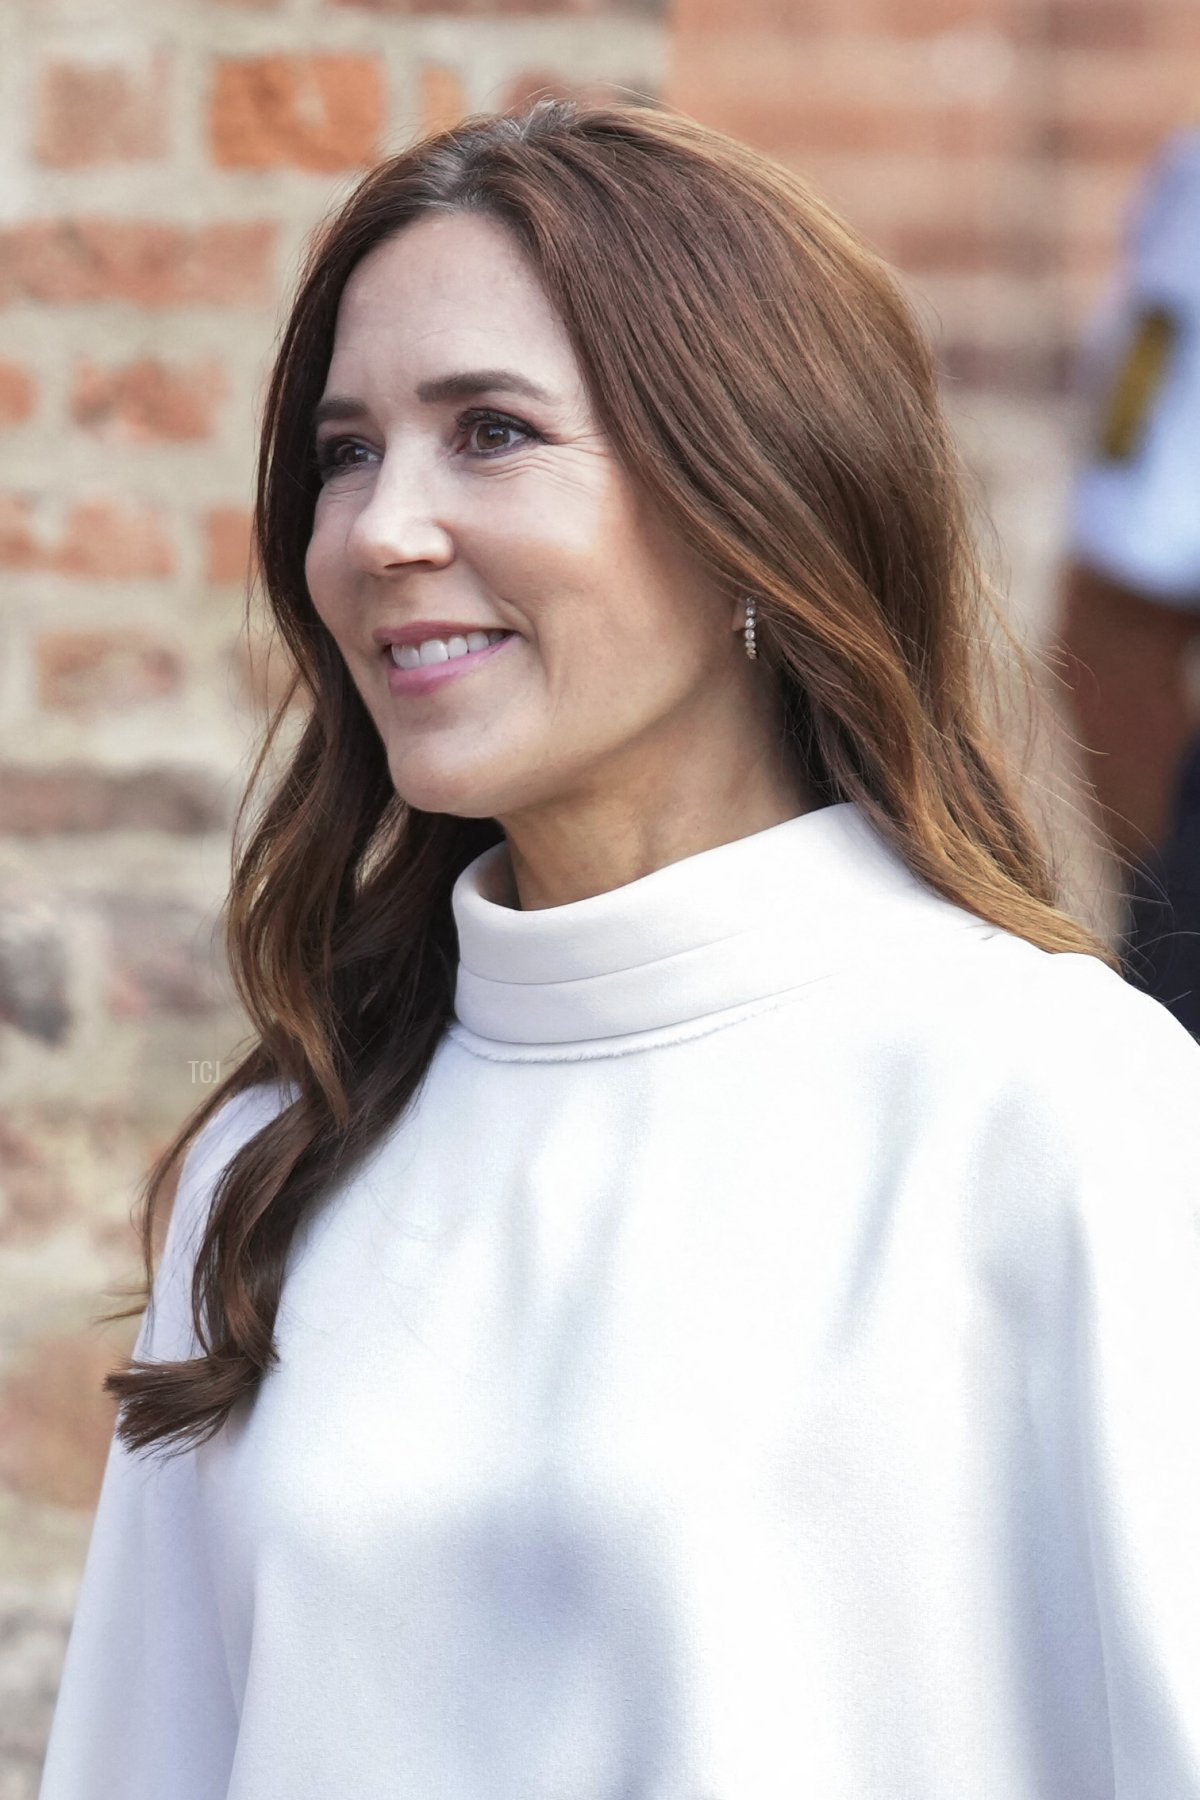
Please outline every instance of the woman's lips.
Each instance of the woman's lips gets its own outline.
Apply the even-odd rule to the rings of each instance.
[[[402,669],[393,661],[390,648],[384,652],[389,693],[394,696],[417,697],[430,693],[448,682],[469,674],[508,648],[516,639],[516,634],[511,634],[482,650],[470,652],[464,656],[409,669]]]

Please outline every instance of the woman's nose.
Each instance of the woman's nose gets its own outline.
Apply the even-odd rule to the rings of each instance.
[[[453,557],[453,543],[446,525],[441,522],[428,487],[408,469],[388,468],[386,460],[379,470],[370,498],[358,513],[348,535],[347,549],[358,567],[366,573],[385,576],[419,563],[442,566]]]

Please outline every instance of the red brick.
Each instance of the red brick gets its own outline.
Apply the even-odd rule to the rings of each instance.
[[[93,1332],[44,1339],[30,1348],[22,1362],[9,1372],[0,1391],[0,1481],[25,1498],[77,1509],[91,1509],[96,1502],[115,1419],[115,1402],[103,1389],[104,1378],[120,1357],[111,1335],[106,1342]]]
[[[181,660],[176,650],[144,631],[128,628],[119,630],[61,631],[43,633],[36,642],[36,667],[40,704],[53,709],[81,713],[124,707],[177,692],[181,684]]]
[[[41,85],[35,134],[35,155],[42,163],[53,167],[74,168],[114,162],[154,159],[166,155],[169,145],[170,59],[160,52],[138,69],[127,65],[83,62],[56,62],[45,70]]]
[[[385,123],[385,90],[382,64],[377,57],[343,54],[296,56],[277,54],[259,58],[220,61],[216,64],[210,111],[210,137],[213,162],[224,168],[265,168],[286,166],[319,171],[335,171],[370,163],[377,153]]]
[[[104,1103],[85,1093],[78,1101],[47,1099],[5,1105],[0,1125],[0,1242],[23,1246],[40,1244],[65,1225],[85,1234],[103,1260],[118,1259],[122,1275],[133,1268],[138,1253],[130,1213],[122,1198],[165,1146],[166,1137],[129,1102]]]
[[[1043,152],[1060,160],[1075,162],[1126,163],[1141,165],[1147,162],[1158,148],[1163,135],[1160,121],[1153,118],[1115,118],[1110,115],[1095,114],[1086,117],[1047,120],[1042,129],[1040,141]]]
[[[19,495],[0,495],[0,564],[11,569],[48,569],[59,574],[80,574],[96,580],[130,580],[170,574],[175,568],[175,553],[163,519],[152,509],[118,500],[80,500],[68,511],[59,544],[53,544],[39,528],[31,498]]]
[[[36,405],[36,386],[30,373],[18,364],[8,361],[0,361],[0,425],[13,425],[25,422],[32,416]]]
[[[1102,254],[1112,270],[1142,173],[1138,164],[1077,161],[1062,163],[1058,173],[1059,260],[1063,271],[1092,266],[1098,253]]]
[[[189,228],[162,223],[91,218],[32,222],[0,231],[0,305],[20,299],[60,304],[113,299],[151,308],[200,303],[219,305],[269,304],[275,295],[273,266],[278,229],[269,222],[221,223]]]
[[[1134,51],[1149,43],[1151,35],[1148,9],[1142,0],[1037,0],[1036,6],[1028,15],[1028,23],[1038,39],[1066,49]]]
[[[1176,4],[1159,0],[1152,14],[1150,22],[1153,40],[1160,48],[1193,58],[1200,56],[1200,9],[1195,4],[1195,0],[1176,0]]]
[[[68,1196],[61,1170],[54,1167],[43,1143],[35,1133],[20,1128],[10,1120],[0,1117],[0,1167],[4,1171],[0,1189],[0,1244],[35,1242],[62,1220],[68,1209]]]
[[[996,20],[996,0],[841,0],[835,13],[838,31],[849,36],[923,37]],[[770,32],[797,39],[821,35],[833,9],[801,8],[800,0],[673,0],[672,17],[676,38],[739,26],[748,32]]]
[[[34,837],[125,830],[153,831],[185,835],[227,830],[230,814],[229,795],[206,774],[190,769],[144,768],[128,772],[110,772],[91,764],[77,763],[47,767],[12,764],[0,767],[0,833]]]
[[[817,151],[895,156],[938,157],[1011,149],[1020,125],[999,108],[956,105],[905,106],[887,107],[874,103],[810,100],[796,106],[777,96],[754,102],[748,95],[745,109],[723,109],[724,127],[745,138],[753,124],[755,145],[768,150],[783,149],[795,156]]]
[[[213,362],[184,366],[168,365],[151,357],[124,366],[104,369],[87,362],[76,369],[71,399],[72,415],[79,424],[111,441],[141,442],[203,439],[212,435],[218,410],[227,390],[223,366]]]
[[[659,13],[664,10],[664,0],[327,0],[327,4],[375,13],[398,14],[448,14],[484,17],[546,17],[592,15],[616,12]]]
[[[437,132],[457,124],[469,110],[462,76],[457,69],[442,63],[424,63],[419,73],[421,133]]]
[[[150,509],[123,502],[96,499],[77,504],[70,510],[61,544],[53,555],[51,566],[62,573],[105,579],[164,577],[173,572],[174,550],[161,516]]]
[[[1032,398],[1065,391],[1065,369],[1060,345],[1002,344],[985,344],[962,337],[950,337],[939,342],[937,347],[939,364],[946,379],[962,387],[1024,395]]]
[[[161,517],[151,509],[99,498],[77,503],[68,512],[62,537],[57,544],[48,541],[45,533],[39,531],[34,502],[26,495],[0,496],[0,566],[16,569],[37,569],[90,577],[123,579],[168,576],[174,567],[173,547]]]
[[[1047,253],[1044,238],[1030,230],[997,228],[985,219],[944,225],[901,224],[891,236],[890,253],[905,271],[920,274],[968,274],[997,271],[1038,273],[1045,268]]]
[[[812,187],[885,253],[895,233],[907,224],[946,226],[986,218],[1004,230],[1025,224],[1031,211],[1031,180],[1010,157],[968,155],[948,157],[850,153],[813,150],[796,157],[783,156]]]
[[[696,33],[677,44],[669,99],[678,106],[757,147],[776,153],[851,152],[952,158],[963,153],[1008,152],[1020,145],[1019,124],[1011,110],[987,94],[990,57],[998,58],[1003,79],[1011,51],[999,36],[942,63],[927,45],[887,41],[865,45],[850,38],[739,32]],[[978,59],[981,93],[952,91],[938,71],[963,69],[973,74]]]
[[[35,511],[32,501],[24,495],[0,495],[0,567],[16,570],[34,568],[41,564],[43,553],[35,533]]]
[[[213,917],[181,902],[122,892],[95,896],[95,904],[105,923],[110,955],[105,995],[110,1012],[119,1017],[144,1017],[154,1011],[195,1016],[214,1010],[221,998],[219,925]]]
[[[1150,49],[1138,55],[1088,49],[1053,52],[1044,70],[1054,96],[1055,117],[1068,121],[1100,119],[1133,121],[1164,132],[1181,122],[1196,105],[1197,73],[1195,63],[1168,50]]]
[[[207,582],[214,585],[246,584],[252,572],[252,522],[250,513],[245,508],[224,506],[210,509],[204,519]]]

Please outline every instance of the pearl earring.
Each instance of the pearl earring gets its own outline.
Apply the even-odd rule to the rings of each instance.
[[[744,647],[747,658],[753,660],[757,658],[756,639],[756,600],[751,596],[746,597],[745,607]]]

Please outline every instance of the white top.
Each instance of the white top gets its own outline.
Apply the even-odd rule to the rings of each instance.
[[[1165,604],[1200,610],[1200,128],[1175,132],[1150,169],[1131,211],[1124,265],[1114,291],[1094,317],[1080,367],[1081,384],[1093,416],[1090,454],[1075,487],[1070,513],[1073,549],[1101,570]],[[1126,408],[1132,428],[1125,440],[1106,443],[1105,419]]]
[[[297,1240],[279,1319],[280,1366],[212,1442],[173,1461],[145,1463],[112,1444],[54,1723],[41,1800],[1010,1800],[1200,1800],[1200,1049],[1164,1009],[1088,956],[1045,954],[926,891],[851,805],[838,805],[690,857],[594,899],[523,913],[491,900],[507,849],[490,849],[461,875],[453,899],[462,952],[456,1012],[413,1110]],[[282,1098],[262,1087],[224,1107],[187,1158],[141,1354],[186,1355],[188,1263],[218,1169]]]

